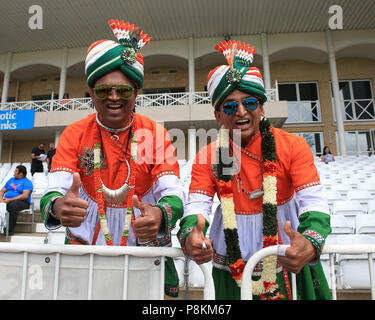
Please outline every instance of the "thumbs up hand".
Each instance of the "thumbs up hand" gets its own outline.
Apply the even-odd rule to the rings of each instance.
[[[71,187],[65,195],[65,196],[57,199],[54,203],[52,210],[53,214],[57,218],[61,221],[62,226],[71,227],[79,227],[84,220],[87,213],[88,203],[86,200],[79,198],[79,190],[81,183],[80,177],[79,173],[73,173],[73,182]]]
[[[187,237],[185,241],[185,247],[187,254],[191,256],[197,264],[200,264],[208,262],[213,259],[213,250],[211,242],[209,238],[204,237],[203,231],[205,224],[205,219],[203,215],[199,214],[197,216],[198,224],[194,227],[192,231]],[[206,249],[204,249],[204,242]]]
[[[284,231],[290,239],[290,247],[287,248],[285,252],[285,257],[278,256],[279,260],[282,265],[287,271],[298,274],[305,265],[312,260],[316,258],[317,254],[316,249],[313,244],[298,232],[292,229],[290,221],[287,221],[284,225]]]
[[[158,234],[163,214],[159,207],[154,207],[147,203],[140,201],[136,195],[133,195],[132,200],[134,207],[139,209],[141,213],[134,221],[134,228],[137,236],[141,242],[152,241],[156,239]]]

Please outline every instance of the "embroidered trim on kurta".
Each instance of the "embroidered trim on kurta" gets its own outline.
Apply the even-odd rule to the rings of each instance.
[[[189,194],[196,193],[205,195],[209,196],[214,197],[214,193],[204,190],[196,189],[191,189],[189,192]]]
[[[316,181],[308,183],[295,187],[297,188],[295,188],[296,192],[297,192],[303,189],[313,186],[320,185],[320,181]]]
[[[313,240],[317,242],[319,246],[322,246],[324,244],[325,240],[325,239],[322,235],[317,232],[313,230],[305,230],[302,234],[303,236],[307,236],[311,238],[311,240]]]

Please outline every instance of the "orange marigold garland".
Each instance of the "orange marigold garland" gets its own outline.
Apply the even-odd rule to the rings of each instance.
[[[221,155],[225,152],[229,152],[229,136],[227,136],[228,130],[221,128],[219,133],[218,142],[218,164],[216,167],[215,175],[218,180],[218,193],[221,203],[222,208],[224,232],[229,265],[232,275],[238,286],[241,286],[241,281],[245,263],[242,258],[239,243],[236,219],[236,215],[234,210],[233,193],[233,184],[234,176],[222,174],[224,165],[221,162]],[[270,129],[270,122],[263,116],[260,123],[260,131],[262,138],[263,178],[263,248],[277,244],[277,204],[276,197],[277,193],[276,182],[276,154],[275,141],[272,133]],[[275,300],[283,297],[276,281],[276,268],[277,258],[274,256],[264,258],[262,274],[259,280],[253,282],[253,294],[258,295],[263,299],[270,299]]]

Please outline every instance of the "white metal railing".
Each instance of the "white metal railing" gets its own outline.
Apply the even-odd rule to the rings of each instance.
[[[56,100],[52,99],[48,100],[34,101],[8,102],[1,104],[0,110],[16,110],[35,109],[36,112],[70,111],[83,110],[94,110],[94,107],[90,98],[73,98],[71,99],[66,99]],[[211,104],[211,102],[207,91],[199,92],[168,93],[156,94],[141,94],[137,96],[136,103],[136,107],[152,107],[171,106],[191,104]],[[278,94],[277,89],[267,89],[266,94],[269,101],[278,101]]]
[[[118,247],[74,245],[67,245],[0,243],[0,298],[5,299],[55,299],[98,299],[98,294],[100,299],[134,299],[134,291],[136,294],[135,299],[164,299],[164,267],[165,257],[177,258],[184,257],[183,251],[177,248],[133,247]],[[211,300],[215,298],[213,278],[206,264],[200,265],[205,280],[204,289],[204,300]],[[104,297],[102,296],[104,292],[108,294]]]
[[[288,101],[288,117],[285,123],[308,123],[321,122],[321,117],[320,106],[319,99],[314,101]]]
[[[346,99],[341,101],[343,120],[346,121],[371,121],[375,120],[375,106],[374,99]],[[334,121],[337,121],[336,116],[336,108],[334,108],[334,100],[332,97],[332,101]]]
[[[375,285],[373,261],[373,255],[375,252],[375,244],[365,244],[357,245],[353,244],[349,245],[330,245],[326,244],[321,254],[329,254],[330,275],[332,296],[333,300],[337,300],[336,285],[336,277],[334,267],[334,255],[337,254],[353,255],[358,254],[367,254],[369,269],[370,282],[371,296],[372,300],[375,300]],[[247,262],[243,272],[241,291],[241,300],[252,300],[252,283],[251,276],[255,267],[258,262],[268,256],[277,255],[278,246],[270,246],[255,253]],[[296,275],[292,272],[292,292],[293,300],[297,300]],[[289,247],[289,245],[281,245],[284,247]]]

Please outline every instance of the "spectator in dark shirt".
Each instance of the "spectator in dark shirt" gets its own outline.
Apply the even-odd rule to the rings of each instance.
[[[32,153],[31,173],[32,175],[32,177],[35,172],[43,172],[43,165],[42,161],[44,161],[46,157],[44,147],[45,147],[44,143],[40,143],[38,147],[33,148]]]
[[[50,172],[53,156],[55,155],[56,151],[55,144],[51,142],[49,145],[49,149],[50,148],[48,152],[47,153],[47,158],[46,160],[48,164],[48,172]]]
[[[9,226],[6,227],[9,228],[9,235],[13,235],[19,212],[30,207],[31,199],[31,194],[33,190],[33,186],[31,181],[26,177],[27,171],[26,167],[22,165],[18,165],[14,172],[14,177],[8,180],[4,186],[0,191],[0,202],[3,202],[7,204],[6,208],[9,213]]]

